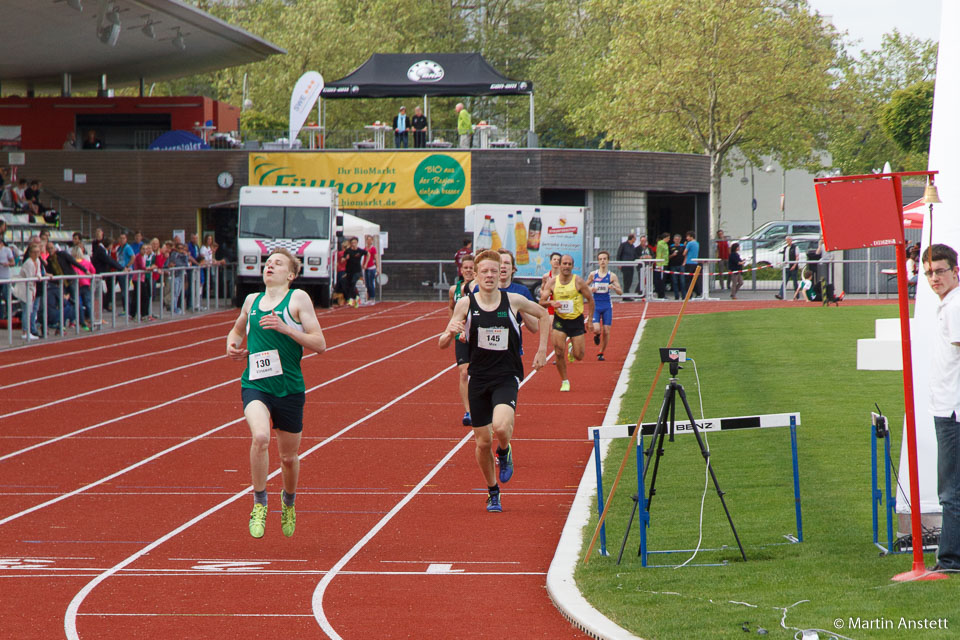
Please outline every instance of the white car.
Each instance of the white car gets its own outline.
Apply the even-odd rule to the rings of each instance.
[[[758,247],[756,251],[756,264],[760,266],[777,265],[781,264],[784,260],[787,245],[785,240],[781,240],[775,244],[764,247]],[[816,251],[819,243],[819,235],[802,235],[793,237],[793,243],[797,246],[799,262],[806,262],[807,251]],[[745,250],[741,247],[740,254],[746,265],[753,264],[754,260],[752,249]]]

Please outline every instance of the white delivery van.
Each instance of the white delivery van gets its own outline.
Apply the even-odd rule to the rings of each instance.
[[[335,276],[336,245],[335,228],[337,215],[338,195],[337,189],[305,187],[274,187],[246,186],[241,188],[239,195],[237,299],[241,305],[247,294],[262,288],[262,268],[270,252],[277,247],[285,247],[300,258],[303,270],[293,286],[306,290],[315,303],[323,307],[329,307],[332,281]]]

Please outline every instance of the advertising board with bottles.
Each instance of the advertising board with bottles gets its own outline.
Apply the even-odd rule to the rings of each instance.
[[[583,276],[584,244],[584,207],[525,205],[479,204],[465,207],[465,232],[473,232],[473,245],[475,253],[488,249],[506,248],[515,256],[517,267],[515,278],[539,278],[550,269],[550,255],[554,252],[571,255],[574,260],[574,273]]]

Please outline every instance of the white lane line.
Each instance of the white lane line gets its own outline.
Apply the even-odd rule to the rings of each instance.
[[[38,405],[0,415],[0,420],[22,414],[46,408],[123,386],[140,382],[175,372],[181,370],[195,367],[199,365],[209,363],[226,357],[222,354],[203,360],[199,360],[188,364],[147,375],[91,390]],[[418,316],[419,320],[437,312],[433,312],[423,316]],[[316,354],[309,354],[308,357]]]
[[[114,479],[172,452],[177,450],[233,425],[242,422],[245,418],[241,417],[222,424],[208,431],[161,451],[89,484],[57,497],[6,517],[0,520],[0,526],[36,511],[74,496]],[[305,390],[308,394],[318,389],[341,380],[367,368],[385,361],[403,353],[437,337],[435,334],[381,358],[364,364],[352,370]],[[353,428],[358,422],[356,422],[311,448],[311,452]],[[279,469],[272,473],[268,478],[279,473]]]
[[[174,347],[127,358],[94,364],[84,367],[72,369],[37,378],[31,378],[5,385],[0,385],[0,390],[8,389],[16,387],[40,382],[63,376],[70,376],[94,369],[107,366],[126,365],[131,362],[143,358],[150,357],[183,349],[193,347],[218,340],[223,341],[225,337],[217,335],[216,337],[190,343],[190,345],[181,345]]]
[[[225,507],[242,498],[248,498],[252,487],[248,487],[207,510],[153,542],[96,577],[82,588],[70,602],[64,617],[64,630],[68,640],[79,640],[76,623],[79,608],[87,596],[97,585],[170,539]],[[335,440],[340,436],[379,414],[456,367],[454,363],[412,388],[307,450],[298,456],[301,460],[320,448]],[[435,340],[438,335],[434,335],[381,359],[387,359],[430,340]],[[278,468],[268,475],[268,480],[279,474],[282,469]]]
[[[101,422],[21,449],[4,455],[0,457],[0,462],[41,447],[46,446],[103,426],[157,410],[207,392],[240,381],[240,376],[173,399],[138,411],[109,419]],[[423,320],[436,312],[432,312],[381,330],[354,338],[330,347],[327,352],[346,346],[354,342],[368,338]],[[303,357],[303,361],[318,354],[315,353],[310,353]],[[219,355],[216,359],[224,357]]]
[[[135,360],[143,358],[151,358],[158,355],[186,349],[192,349],[197,346],[211,342],[225,340],[224,336],[220,335],[216,337],[180,345],[167,349],[142,354],[137,356],[90,365],[86,367],[70,369],[65,371],[37,378],[32,378],[6,385],[0,385],[0,390],[31,384],[63,376],[71,376],[78,373],[106,366],[126,365]],[[380,312],[325,327],[327,331],[348,325],[389,312],[385,310]]]
[[[316,619],[322,630],[333,640],[342,640],[341,636],[334,630],[323,609],[323,597],[327,587],[349,561],[398,513],[418,494],[465,444],[474,440],[474,435],[471,430],[421,479],[421,481],[408,493],[327,572],[318,584],[313,593],[312,600],[312,608]],[[535,375],[537,371],[533,371],[519,384],[521,388]]]
[[[185,333],[191,333],[198,330],[231,324],[232,322],[217,322],[155,335],[149,335],[120,342],[115,342],[94,347],[39,357],[31,360],[22,360],[0,365],[0,370],[11,367],[17,367],[28,364],[32,364],[49,360],[58,360],[66,356],[80,355],[85,353],[98,352],[105,349],[138,343],[148,340],[178,335]],[[4,353],[24,348],[32,348],[46,345],[27,345],[29,346],[10,349],[6,349]],[[111,334],[91,334],[83,337],[93,338],[98,337],[103,337]],[[145,329],[146,327],[137,326],[130,329]],[[130,331],[121,329],[120,331]]]
[[[22,360],[0,365],[0,370],[7,368],[49,360],[58,360],[65,356],[70,356],[99,351],[103,349],[138,343],[157,338],[167,337],[209,328],[227,325],[232,325],[235,320],[206,324],[171,332],[154,335],[148,335],[121,342],[117,342],[79,350],[60,353],[40,357],[30,360]],[[353,321],[366,319],[414,304],[413,302],[407,302],[383,311],[365,315],[357,318]],[[41,343],[8,348],[2,352],[7,353],[23,349],[34,349],[54,343]],[[149,326],[139,326],[135,325],[128,328],[120,328],[115,333],[126,333],[140,329],[147,329]],[[335,313],[335,309],[329,309],[318,312],[318,318]],[[102,337],[110,334],[100,333],[78,336],[82,338],[93,338]],[[193,318],[175,321],[170,321],[170,324],[182,322],[186,320],[206,319],[206,315],[201,318]],[[217,311],[210,315],[217,315],[233,309],[225,309],[221,311]]]

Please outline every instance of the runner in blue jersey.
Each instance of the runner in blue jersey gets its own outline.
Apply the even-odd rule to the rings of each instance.
[[[267,511],[266,487],[269,465],[270,424],[276,430],[283,484],[281,495],[281,530],[287,538],[293,535],[296,522],[294,503],[299,473],[298,451],[302,434],[305,387],[300,365],[304,347],[321,354],[327,347],[310,297],[303,290],[289,288],[300,271],[300,261],[287,249],[275,248],[264,265],[263,279],[267,291],[248,295],[226,342],[226,355],[235,360],[245,360],[248,364],[241,378],[241,391],[245,417],[251,432],[250,463],[254,502],[248,525],[251,536],[258,538],[264,536]]]
[[[610,295],[610,290],[621,296],[622,290],[617,275],[608,270],[609,256],[608,251],[600,251],[597,257],[599,268],[588,275],[587,284],[593,292],[595,305],[592,320],[592,327],[594,335],[594,343],[600,346],[600,350],[597,356],[597,360],[601,361],[605,360],[604,354],[608,344],[612,322],[612,305]]]
[[[460,299],[438,343],[440,348],[446,348],[456,339],[468,341],[470,346],[469,387],[469,400],[476,445],[475,455],[488,489],[487,511],[502,512],[499,482],[507,483],[512,476],[514,467],[511,440],[513,432],[518,390],[523,374],[519,345],[521,339],[517,317],[518,311],[530,320],[537,319],[540,336],[539,347],[531,366],[538,371],[545,363],[549,332],[548,315],[543,308],[518,294],[498,291],[501,259],[498,253],[487,250],[476,256],[478,291]],[[499,464],[499,478],[495,469],[493,445],[494,436],[497,441],[496,453]]]

